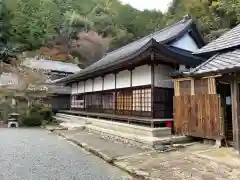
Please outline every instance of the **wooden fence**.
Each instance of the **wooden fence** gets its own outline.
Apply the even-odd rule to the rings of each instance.
[[[209,139],[220,139],[224,138],[224,130],[221,110],[221,104],[220,97],[215,94],[200,94],[196,95],[186,95],[178,96],[174,97],[174,129],[176,134],[180,135],[184,135]]]

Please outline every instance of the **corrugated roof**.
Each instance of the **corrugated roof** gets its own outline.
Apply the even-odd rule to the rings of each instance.
[[[240,45],[240,25],[237,26],[226,33],[217,39],[208,44],[195,52],[194,54],[201,54],[213,52],[219,52],[219,51],[235,47]]]
[[[38,60],[31,58],[27,58],[27,59],[23,61],[23,65],[33,69],[40,69],[56,71],[63,72],[72,73],[76,73],[80,71],[81,70],[77,65],[77,64],[70,63],[66,63],[58,61],[47,60],[43,59]]]
[[[191,73],[195,75],[200,74],[208,73],[213,72],[220,71],[220,72],[225,70],[240,67],[240,49],[236,49],[225,53],[221,53],[216,55],[211,58],[194,69]]]
[[[129,44],[109,53],[101,59],[95,63],[78,73],[67,77],[60,80],[61,81],[77,78],[87,74],[88,73],[97,72],[95,71],[101,70],[110,66],[118,63],[123,61],[124,58],[129,57],[135,53],[139,51],[144,47],[148,45],[153,40],[159,43],[163,44],[171,42],[185,34],[187,32],[188,32],[193,23],[192,19],[190,19],[184,18],[184,19],[175,23],[170,26],[156,32],[140,39]]]

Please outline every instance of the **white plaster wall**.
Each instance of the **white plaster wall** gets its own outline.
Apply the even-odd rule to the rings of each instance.
[[[199,49],[196,43],[193,38],[188,34],[190,33],[186,33],[184,36],[177,41],[172,44],[172,46],[173,46],[183,49],[188,50],[193,52]]]
[[[113,74],[109,74],[105,76],[104,79],[104,90],[116,89],[115,88],[115,75]]]
[[[79,81],[78,88],[78,93],[81,94],[79,93],[84,93],[84,82],[82,80],[80,83]]]
[[[86,81],[85,84],[85,92],[92,92],[93,88],[93,83],[92,79],[90,79]]]
[[[94,79],[94,87],[93,85],[94,91],[102,91],[103,89],[102,90],[103,78],[102,77],[98,77]]]
[[[147,85],[151,84],[151,66],[147,65],[143,65],[143,66],[136,67],[132,72],[132,86],[138,86]]]
[[[122,71],[117,74],[116,83],[116,88],[121,88],[130,87],[130,74],[131,74],[129,70],[126,70]]]
[[[154,68],[154,86],[159,87],[173,88],[174,87],[173,84],[172,80],[168,75],[169,73],[174,71],[174,69],[169,66],[165,65],[161,65],[162,64],[158,65],[155,65]]]
[[[71,94],[77,94],[78,93],[77,90],[77,83],[73,83],[71,87],[72,91],[71,90]]]

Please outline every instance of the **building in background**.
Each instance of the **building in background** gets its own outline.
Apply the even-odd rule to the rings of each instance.
[[[75,73],[80,72],[81,69],[76,65],[78,64],[67,63],[56,61],[42,59],[36,60],[38,59],[28,58],[24,60],[23,61],[21,65],[22,65],[31,69],[41,71],[47,76],[46,84],[42,84],[42,88],[38,89],[37,93],[32,90],[28,92],[30,94],[32,93],[36,100],[37,99],[43,101],[46,103],[51,104],[54,111],[58,109],[69,109],[70,107],[70,100],[71,88],[66,86],[49,84],[51,82],[58,79],[71,75]],[[19,82],[17,75],[16,75],[9,73],[2,73],[0,76],[0,85],[3,86],[8,86],[8,88],[14,88]],[[45,91],[49,92],[47,98]],[[43,92],[44,90],[44,93],[40,93]]]

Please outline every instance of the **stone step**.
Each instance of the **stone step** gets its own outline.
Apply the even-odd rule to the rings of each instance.
[[[62,119],[67,119],[64,121],[70,121],[76,123],[82,123],[91,124],[96,127],[107,129],[119,132],[137,135],[141,136],[152,137],[163,137],[171,135],[171,128],[153,128],[137,125],[130,124],[121,122],[116,122],[100,119],[90,118],[75,116],[73,115],[57,114],[57,117],[59,117]]]
[[[89,118],[71,115],[61,114],[63,113],[57,113],[56,118],[64,122],[69,126],[80,126],[90,130],[91,131],[96,132],[101,134],[105,134],[110,136],[135,142],[147,145],[148,146],[155,147],[153,146],[159,145],[170,144],[171,142],[175,143],[179,143],[188,141],[188,138],[184,136],[172,136],[171,133],[171,128],[153,128],[137,125],[130,124],[126,123],[109,121],[101,119]]]

